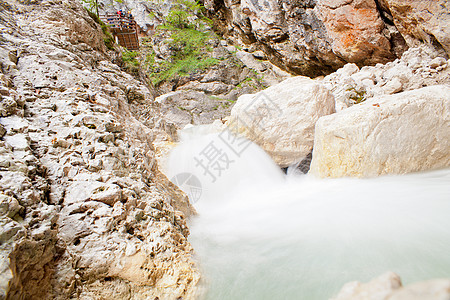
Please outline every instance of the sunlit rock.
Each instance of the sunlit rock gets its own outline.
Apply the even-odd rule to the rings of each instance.
[[[450,92],[450,87],[443,85],[419,89],[388,96],[377,97],[333,115],[321,118],[316,124],[313,158],[311,166],[311,173],[321,177],[332,177],[353,176],[362,177],[386,174],[402,174],[410,172],[443,168],[450,166],[450,101],[448,96]]]
[[[276,163],[283,167],[299,162],[311,152],[313,144],[315,122],[322,116],[334,113],[335,109],[334,98],[330,91],[319,82],[305,77],[296,77],[286,80],[259,93],[244,95],[239,98],[232,110],[229,123],[231,127],[259,145],[272,156]]]

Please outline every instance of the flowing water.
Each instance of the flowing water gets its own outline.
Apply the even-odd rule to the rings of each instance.
[[[442,277],[450,277],[450,169],[399,176],[386,176],[369,179],[320,179],[307,175],[300,175],[291,170],[286,176],[257,145],[241,142],[241,148],[236,152],[237,142],[225,138],[223,134],[211,133],[205,127],[189,129],[179,146],[173,150],[167,162],[166,173],[171,179],[180,174],[188,174],[190,178],[177,182],[189,195],[198,213],[197,217],[192,220],[190,240],[196,251],[199,264],[204,274],[205,299],[328,299],[337,293],[344,283],[356,280],[365,282],[390,270],[400,275],[404,283]]]

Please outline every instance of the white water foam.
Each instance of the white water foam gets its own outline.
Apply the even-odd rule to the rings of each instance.
[[[191,221],[191,240],[203,272],[207,299],[327,299],[335,295],[344,283],[355,280],[367,281],[389,270],[398,273],[405,283],[441,277],[450,277],[450,169],[402,176],[387,176],[370,179],[321,179],[293,174],[286,177],[261,149],[252,143],[238,158],[228,151],[217,133],[196,132],[191,127],[191,134],[170,154],[166,173],[171,178],[182,171],[194,174],[202,184],[202,195],[194,205],[200,214]],[[212,141],[235,161],[214,182],[194,160]]]

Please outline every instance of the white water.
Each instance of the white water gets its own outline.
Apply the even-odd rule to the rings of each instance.
[[[196,251],[205,279],[206,299],[326,299],[336,294],[344,283],[355,280],[367,281],[389,270],[398,273],[405,283],[441,277],[450,277],[450,169],[402,176],[389,176],[370,179],[317,179],[310,176],[284,175],[264,152],[253,144],[246,148],[241,157],[233,156],[216,134],[197,133],[191,129],[191,134],[169,156],[166,172],[170,178],[182,172],[189,172],[197,176],[202,185],[202,195],[194,205],[199,214],[192,222],[190,240]],[[211,141],[236,161],[213,183],[210,176],[195,164],[194,159]]]

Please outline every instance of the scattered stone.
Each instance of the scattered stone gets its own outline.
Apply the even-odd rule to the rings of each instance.
[[[430,63],[430,67],[434,69],[436,69],[441,66],[442,66],[447,63],[447,60],[445,58],[441,57],[437,57],[433,59]]]
[[[411,284],[394,292],[390,297],[389,300],[445,300],[450,298],[450,279],[435,279],[422,282]]]
[[[0,216],[4,216],[4,215],[10,218],[14,218],[15,215],[21,210],[23,210],[23,208],[15,198],[1,194],[0,195]]]
[[[255,59],[254,55],[250,53],[243,51],[237,51],[236,53],[236,57],[242,61],[245,66],[251,69],[261,72],[265,71],[267,68],[263,63]]]
[[[397,93],[402,91],[403,86],[400,80],[396,77],[393,78],[393,79],[388,82],[382,87],[385,93],[388,94],[392,94]]]
[[[424,46],[412,48],[405,52],[400,59],[398,59],[385,65],[379,64],[375,66],[366,66],[360,69],[354,64],[348,64],[321,80],[334,94],[336,101],[336,111],[340,111],[358,103],[377,96],[393,94],[403,91],[407,91],[417,89],[423,87],[449,83],[450,71],[446,66],[445,60],[440,57],[433,58],[434,53],[432,49]],[[434,69],[431,68],[432,63],[435,66],[442,64]]]
[[[118,186],[114,184],[109,184],[111,185],[103,185],[93,190],[90,197],[88,198],[94,201],[98,201],[106,204],[110,206],[114,206],[115,203],[122,200],[122,189]]]

